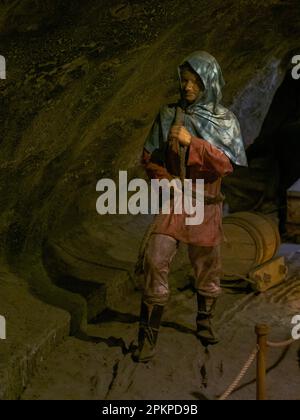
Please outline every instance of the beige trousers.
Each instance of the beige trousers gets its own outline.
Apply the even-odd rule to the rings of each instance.
[[[168,280],[168,276],[171,262],[178,248],[179,242],[171,236],[160,234],[152,234],[148,244],[145,256],[145,281],[143,299],[148,304],[155,304],[166,305],[170,294]],[[210,247],[205,247],[188,245],[188,252],[190,260],[194,270],[196,280],[195,287],[199,294],[209,297],[217,297],[221,292],[220,283],[221,269],[220,246]]]

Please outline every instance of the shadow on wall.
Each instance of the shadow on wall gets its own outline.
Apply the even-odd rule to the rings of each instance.
[[[224,179],[224,188],[231,212],[250,210],[274,215],[278,218],[281,233],[285,233],[286,211],[286,191],[300,176],[300,168],[299,164],[300,150],[300,81],[293,78],[289,68],[285,77],[275,94],[259,135],[254,142],[247,150],[249,168],[237,168],[232,176]]]

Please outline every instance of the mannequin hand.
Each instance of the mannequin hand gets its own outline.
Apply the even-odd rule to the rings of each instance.
[[[171,127],[170,133],[170,137],[177,139],[180,144],[184,146],[189,146],[191,142],[192,136],[187,129],[183,126],[179,126],[173,125],[175,126]]]

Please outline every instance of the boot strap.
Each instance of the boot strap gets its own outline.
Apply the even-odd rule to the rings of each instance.
[[[141,327],[143,329],[144,333],[147,338],[147,339],[151,346],[154,346],[156,343],[156,339],[158,331],[154,329],[149,326],[146,325]]]

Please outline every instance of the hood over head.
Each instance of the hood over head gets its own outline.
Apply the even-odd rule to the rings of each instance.
[[[247,166],[247,160],[238,120],[232,112],[220,104],[222,97],[222,89],[225,84],[220,66],[214,57],[205,51],[196,51],[186,57],[178,68],[181,95],[181,66],[187,62],[192,69],[201,79],[205,88],[205,92],[193,104],[186,104],[182,97],[177,106],[181,106],[185,110],[184,119],[184,125],[192,135],[202,138],[223,151],[230,159],[233,163],[243,166]],[[168,141],[169,130],[174,122],[176,110],[176,106],[162,106],[159,114],[145,143],[145,148],[151,153]]]

